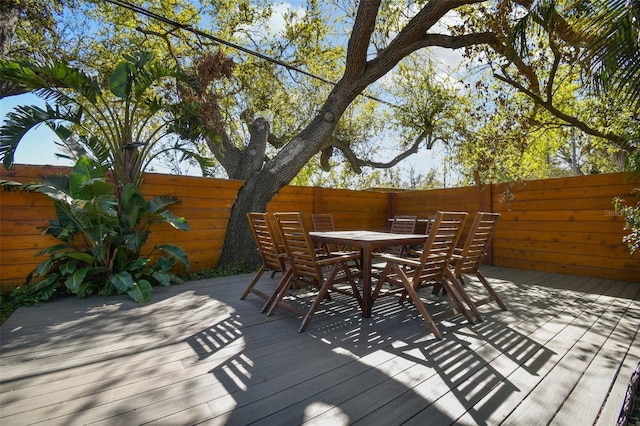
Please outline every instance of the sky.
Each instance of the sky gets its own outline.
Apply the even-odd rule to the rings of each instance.
[[[45,125],[41,125],[28,132],[18,146],[15,157],[15,163],[22,164],[69,166],[73,163],[69,160],[57,158],[54,154],[60,150],[54,143],[60,139]],[[438,179],[445,179],[443,173],[444,153],[441,145],[436,144],[433,150],[423,150],[400,163],[400,167],[406,170],[413,168],[415,172],[425,174],[431,169],[435,168],[438,172]],[[13,110],[17,105],[36,105],[41,107],[45,105],[44,101],[32,94],[25,94],[5,98],[0,101],[0,122],[4,122],[7,113]],[[456,66],[460,59],[459,54],[448,49],[437,49],[431,56],[438,61],[437,69],[444,73]],[[286,3],[282,3],[276,9],[282,13],[278,15],[281,19],[283,13],[290,9],[299,10],[301,14],[304,9],[305,0],[296,0]],[[284,20],[276,18],[271,21],[271,30],[275,32],[284,27]],[[170,172],[160,165],[154,165],[154,172]],[[398,154],[389,152],[389,158]],[[191,168],[191,172],[198,173],[197,169]],[[388,160],[383,158],[377,160],[384,161]]]
[[[57,158],[54,153],[59,151],[53,141],[60,141],[55,134],[45,125],[41,125],[28,132],[18,146],[15,157],[15,163],[19,164],[48,165],[66,166],[73,164],[68,160],[62,160]],[[25,105],[37,105],[41,107],[45,105],[44,101],[32,94],[25,94],[4,98],[0,100],[0,114],[3,124],[6,118],[6,114],[13,110],[16,106]]]

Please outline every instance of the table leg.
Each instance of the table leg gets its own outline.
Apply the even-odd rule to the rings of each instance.
[[[362,311],[363,317],[367,318],[371,317],[372,303],[371,280],[372,251],[370,247],[362,247],[362,286],[363,284]]]

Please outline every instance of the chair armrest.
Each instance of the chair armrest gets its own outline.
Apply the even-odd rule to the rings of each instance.
[[[344,255],[334,256],[328,257],[317,260],[317,264],[320,266],[324,266],[334,264],[332,263],[347,262],[345,261],[355,260],[359,259],[359,255],[353,254],[342,254]]]
[[[412,267],[416,267],[421,264],[418,258],[408,258],[394,255],[390,254],[383,253],[376,255],[376,258],[381,258],[388,262],[392,262]]]

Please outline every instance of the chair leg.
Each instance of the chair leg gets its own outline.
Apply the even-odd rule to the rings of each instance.
[[[264,263],[257,272],[253,279],[242,295],[240,300],[244,300],[251,291],[258,281],[263,274],[266,268],[265,269]]]
[[[447,270],[446,274],[449,281],[453,284],[452,295],[455,290],[459,295],[469,307],[476,318],[480,321],[484,321],[479,311],[478,311],[476,303],[471,299],[467,292],[466,292],[457,278],[451,270]],[[469,318],[467,319],[471,322]]]
[[[378,281],[372,295],[372,304],[378,298],[380,290],[384,284],[384,283],[389,272],[390,267],[391,263],[387,263],[378,278]]]
[[[349,266],[346,262],[342,264],[343,270],[351,286],[353,294],[357,301],[359,305],[359,307],[362,311],[363,300],[357,285],[352,276],[351,271],[351,270]]]
[[[438,339],[442,339],[443,335],[438,328],[436,323],[426,309],[422,301],[416,291],[411,284],[402,269],[396,266],[396,269],[401,279],[402,284],[406,292],[422,316],[427,325],[432,332]]]
[[[508,310],[506,306],[496,292],[495,292],[486,279],[479,271],[476,271],[476,275],[478,278],[482,283],[491,296],[492,299],[495,300],[502,310]]]
[[[462,299],[471,303],[470,308],[473,304],[466,294],[462,288],[460,291],[449,283],[449,280],[445,277],[441,284],[443,288],[452,300],[456,307],[458,312],[462,314],[469,323],[473,324],[474,322],[464,306]]]
[[[278,283],[272,294],[263,306],[261,312],[263,313],[268,310],[268,316],[272,315],[276,308],[278,303],[284,296],[290,285],[293,274],[292,268],[288,268],[283,275],[281,279]]]
[[[338,270],[339,265],[335,264],[328,278],[326,278],[311,306],[304,317],[298,332],[301,333],[305,330],[315,313],[319,305],[326,295],[333,282]]]

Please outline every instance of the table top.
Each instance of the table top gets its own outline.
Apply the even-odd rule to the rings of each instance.
[[[387,243],[408,244],[421,243],[425,242],[428,236],[424,234],[403,234],[362,230],[353,230],[349,231],[308,232],[313,240],[321,242],[354,243],[364,242],[375,243]]]

